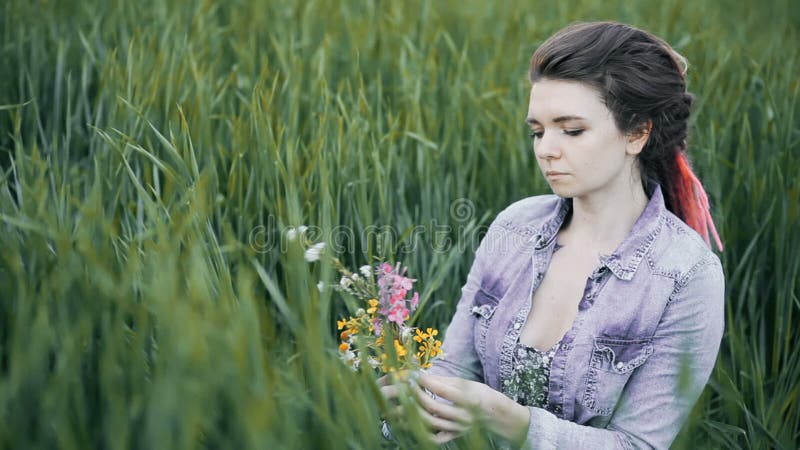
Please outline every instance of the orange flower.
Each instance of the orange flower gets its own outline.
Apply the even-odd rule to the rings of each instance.
[[[344,343],[344,342],[339,345],[339,351],[343,353],[349,350],[350,346],[348,343]]]

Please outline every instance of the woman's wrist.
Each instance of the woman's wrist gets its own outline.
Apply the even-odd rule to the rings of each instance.
[[[490,409],[489,418],[492,430],[518,448],[525,442],[530,424],[530,410],[526,407],[517,403],[506,396],[498,392],[494,399],[494,404]]]

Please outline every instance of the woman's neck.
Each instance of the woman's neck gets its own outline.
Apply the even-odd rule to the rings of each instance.
[[[594,248],[606,254],[611,254],[626,237],[645,208],[649,200],[641,184],[637,182],[635,189],[628,186],[615,192],[595,193],[581,197],[573,198],[571,218],[560,234],[559,239],[561,245],[580,245],[586,248]]]

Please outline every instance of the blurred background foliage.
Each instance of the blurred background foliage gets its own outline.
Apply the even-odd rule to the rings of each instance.
[[[799,272],[800,268],[798,78],[798,7],[793,1],[611,1],[535,2],[518,0],[360,1],[5,1],[0,8],[0,402],[0,448],[393,448],[380,436],[377,419],[382,407],[369,376],[355,376],[337,360],[334,320],[346,312],[340,297],[315,284],[335,281],[331,266],[305,263],[301,245],[285,240],[285,227],[309,224],[309,239],[322,240],[351,267],[382,258],[410,265],[426,304],[419,323],[442,327],[449,321],[482,231],[499,211],[516,199],[548,191],[536,167],[523,121],[527,106],[527,63],[534,49],[550,34],[575,20],[619,20],[650,30],[668,41],[690,61],[690,90],[697,95],[689,153],[712,201],[715,218],[726,245],[722,258],[727,278],[726,334],[711,380],[674,448],[794,448],[800,440]],[[456,442],[460,448],[484,448],[491,443],[478,431]],[[412,419],[399,446],[417,448],[418,424]]]

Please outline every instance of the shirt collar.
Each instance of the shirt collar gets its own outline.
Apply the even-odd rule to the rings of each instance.
[[[599,255],[601,265],[606,267],[619,279],[628,280],[632,278],[643,258],[650,248],[661,229],[665,218],[666,207],[660,185],[650,180],[647,185],[647,191],[650,197],[647,205],[624,240],[619,245],[616,250],[609,255]],[[551,244],[562,225],[567,215],[572,211],[572,198],[561,198],[556,209],[547,217],[538,231],[536,248],[541,249]]]

